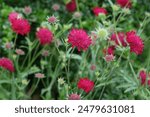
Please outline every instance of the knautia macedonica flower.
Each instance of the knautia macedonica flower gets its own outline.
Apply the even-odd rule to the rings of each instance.
[[[100,27],[96,29],[96,33],[97,35],[100,39],[104,39],[107,40],[109,34],[107,30],[108,29],[102,28],[100,28]]]
[[[79,95],[75,93],[76,94],[70,94],[68,98],[68,100],[80,100],[81,99],[80,95]]]
[[[7,49],[11,49],[12,47],[12,43],[8,42],[5,44],[5,48]]]
[[[53,36],[52,32],[47,28],[40,28],[36,33],[36,35],[41,45],[51,44],[50,43],[52,42]]]
[[[58,18],[53,15],[54,16],[47,17],[47,21],[52,24],[54,24],[58,22],[59,21]]]
[[[10,23],[11,23],[18,18],[19,14],[20,13],[14,12],[12,12],[10,13],[8,18]]]
[[[72,44],[72,47],[77,47],[78,51],[85,50],[87,50],[90,45],[91,45],[92,41],[91,39],[86,32],[82,29],[72,29],[69,34],[68,39],[68,43]]]
[[[78,12],[74,12],[73,17],[75,19],[80,19],[82,17],[82,13],[77,11]]]
[[[145,70],[141,70],[139,73],[139,78],[141,79],[141,83],[143,86],[146,82],[147,75]]]
[[[20,19],[16,19],[12,22],[11,26],[14,32],[21,35],[25,35],[29,33],[30,31],[30,26],[29,22],[25,19],[19,18]]]
[[[42,56],[46,57],[49,56],[49,51],[47,50],[43,50],[42,55]]]
[[[94,86],[94,82],[92,81],[88,78],[80,78],[77,85],[79,89],[80,89],[84,90],[87,94],[88,93],[93,90]]]
[[[90,66],[90,70],[94,71],[95,69],[96,71],[96,65],[93,64]]]
[[[116,3],[122,7],[125,7],[130,8],[132,5],[131,0],[116,0]]]
[[[60,5],[56,3],[52,5],[52,8],[54,11],[58,11],[60,9]]]
[[[71,0],[70,2],[66,4],[66,9],[70,12],[74,12],[76,9],[76,1],[75,0]]]
[[[10,59],[6,58],[2,57],[4,58],[0,58],[0,67],[1,67],[10,71],[10,72],[14,72],[15,71],[13,63]]]
[[[98,7],[94,7],[92,10],[95,16],[99,16],[101,14],[106,15],[107,14],[107,10],[104,8]]]
[[[21,49],[16,49],[16,51],[15,52],[19,55],[24,55],[26,53]]]
[[[109,46],[109,47],[103,50],[103,53],[106,55],[114,55],[115,47],[116,46]]]
[[[141,54],[142,54],[144,47],[143,40],[137,35],[135,31],[129,31],[131,32],[127,32],[126,35],[126,39],[130,47],[130,51],[133,52],[138,55]]]
[[[110,54],[111,55],[105,55],[104,59],[105,59],[106,62],[110,62],[114,60],[115,56],[114,58],[114,55]]]
[[[113,33],[111,36],[111,41],[113,41],[117,44],[115,45],[121,45],[125,47],[127,46],[126,40],[126,36],[123,32],[119,32],[117,33]]]
[[[40,73],[36,73],[35,76],[35,78],[44,78],[46,76],[44,74]]]
[[[23,10],[26,15],[28,15],[32,13],[32,8],[29,6],[25,6],[25,8]]]

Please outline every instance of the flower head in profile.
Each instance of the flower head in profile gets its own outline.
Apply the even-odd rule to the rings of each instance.
[[[52,32],[47,28],[40,28],[36,33],[36,35],[41,45],[51,44],[50,43],[52,42],[53,36]]]
[[[131,7],[132,5],[131,0],[116,0],[116,3],[122,7],[132,8]]]
[[[104,8],[98,7],[94,7],[92,10],[96,17],[97,16],[100,14],[102,14],[106,15],[107,14],[107,10]]]
[[[11,26],[14,32],[21,35],[25,35],[29,33],[30,31],[30,26],[29,22],[25,19],[19,18],[21,19],[17,19],[12,22]]]
[[[126,39],[130,47],[130,51],[133,52],[138,55],[142,54],[144,47],[143,40],[137,35],[135,31],[130,31],[126,33]]]
[[[46,76],[44,74],[40,73],[36,73],[35,76],[35,78],[44,78]]]
[[[6,58],[2,57],[4,58],[0,58],[0,67],[1,67],[10,71],[10,72],[14,72],[15,71],[13,63],[10,59]]]
[[[144,85],[145,85],[146,81],[147,75],[145,70],[141,70],[139,73],[139,77],[141,81],[141,84]]]
[[[88,78],[80,78],[77,85],[78,85],[78,88],[83,90],[87,93],[89,93],[92,89],[93,91],[94,86],[94,82],[92,81]]]
[[[68,39],[68,43],[72,44],[72,47],[77,47],[78,51],[85,50],[87,50],[90,45],[91,45],[92,41],[91,39],[86,32],[82,29],[72,29],[69,34]]]
[[[52,8],[54,11],[58,11],[60,9],[60,5],[56,3],[52,5]]]
[[[66,4],[66,9],[70,12],[74,12],[75,11],[77,6],[76,5],[76,1],[75,0],[71,0],[70,2]]]
[[[19,55],[24,55],[26,53],[21,49],[16,49],[15,52]]]
[[[114,55],[115,50],[115,46],[109,46],[109,47],[103,50],[103,53],[106,55]]]

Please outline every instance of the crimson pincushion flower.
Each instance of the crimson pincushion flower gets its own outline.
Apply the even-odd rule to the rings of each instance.
[[[75,0],[71,0],[70,2],[66,4],[66,9],[70,12],[74,12],[76,9],[76,1]]]
[[[95,15],[98,16],[99,14],[103,14],[106,15],[107,14],[107,10],[104,8],[96,7],[95,6],[92,10]]]
[[[41,28],[37,31],[36,35],[38,39],[39,40],[41,45],[50,44],[51,43],[53,38],[53,34],[49,29],[45,28]]]
[[[137,55],[142,54],[144,47],[144,45],[142,39],[137,35],[135,31],[130,31],[126,33],[126,39],[130,47],[130,51],[136,53]]]
[[[20,19],[16,19],[12,22],[11,26],[14,32],[18,33],[16,34],[24,35],[28,34],[30,31],[30,26],[29,22],[25,19],[19,18]]]
[[[125,7],[130,8],[132,4],[131,1],[132,0],[116,0],[117,4],[121,6],[121,7]]]
[[[72,44],[72,47],[77,47],[78,51],[83,50],[87,50],[90,45],[91,45],[92,41],[91,39],[86,32],[82,29],[72,29],[69,34],[68,39],[68,43]]]
[[[127,46],[127,44],[125,40],[126,40],[126,36],[123,32],[119,32],[117,33],[113,33],[111,36],[111,40],[114,41],[115,41],[116,45],[120,45],[120,44],[125,47]]]
[[[87,93],[89,93],[92,89],[93,91],[94,86],[94,82],[87,78],[80,78],[80,80],[79,80],[77,85],[79,89],[81,89],[85,91]]]
[[[10,71],[10,72],[14,72],[15,69],[14,68],[13,62],[9,59],[7,58],[2,57],[4,58],[0,58],[0,67],[1,67]]]
[[[106,50],[105,52],[104,50],[104,54],[110,55],[114,55],[115,47],[116,46],[109,46]]]
[[[8,19],[10,23],[11,23],[18,18],[19,14],[16,12],[11,12],[9,15]]]
[[[139,73],[139,77],[141,80],[141,84],[144,85],[146,81],[147,75],[145,71],[143,70],[142,69]]]

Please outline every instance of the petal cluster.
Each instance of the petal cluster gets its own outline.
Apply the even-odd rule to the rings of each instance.
[[[72,44],[72,47],[77,47],[78,51],[85,50],[87,50],[90,45],[91,45],[92,41],[91,39],[86,32],[82,29],[72,29],[69,34],[68,39],[68,43]]]
[[[71,0],[70,2],[66,4],[66,9],[70,12],[74,12],[75,11],[77,6],[76,5],[76,1],[75,0]]]
[[[51,44],[49,43],[51,43],[53,38],[53,34],[49,29],[45,28],[41,28],[37,31],[36,35],[41,45]]]
[[[10,59],[6,58],[2,57],[4,58],[0,58],[0,67],[1,67],[10,71],[10,72],[14,72],[15,71],[13,63]]]
[[[92,89],[93,91],[94,86],[94,82],[87,78],[80,78],[80,81],[79,79],[77,86],[78,84],[78,88],[83,90],[87,93],[89,93]]]
[[[126,39],[130,47],[130,51],[136,53],[138,55],[142,54],[144,47],[144,45],[142,39],[137,35],[135,31],[129,31],[131,32],[127,32],[126,35]]]
[[[107,10],[104,8],[98,7],[94,7],[92,10],[96,17],[97,16],[100,14],[105,14],[106,15],[107,14]]]
[[[116,0],[116,3],[122,7],[125,7],[130,8],[132,5],[131,0]]]

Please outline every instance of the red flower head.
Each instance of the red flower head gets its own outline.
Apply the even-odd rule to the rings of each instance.
[[[139,77],[141,80],[141,84],[144,85],[146,81],[147,75],[145,71],[143,70],[142,69],[139,73]]]
[[[52,42],[53,36],[52,32],[50,30],[46,28],[41,28],[37,31],[36,35],[39,40],[41,45],[50,44]]]
[[[80,95],[76,94],[71,94],[70,96],[69,94],[68,100],[80,100]]]
[[[0,58],[0,67],[1,67],[10,71],[10,72],[14,72],[15,71],[13,63],[10,59],[6,58],[2,57],[4,58]]]
[[[106,49],[104,49],[104,54],[107,55],[114,55],[115,47],[116,46],[110,46]]]
[[[95,15],[98,16],[99,14],[103,14],[106,15],[107,13],[106,9],[104,8],[96,7],[95,6],[92,10]]]
[[[86,32],[82,29],[72,29],[69,34],[68,39],[68,43],[72,44],[72,47],[75,47],[76,46],[78,50],[78,51],[83,50],[87,50],[90,45],[91,45],[92,41],[91,39]]]
[[[127,32],[126,35],[126,39],[129,44],[130,48],[130,51],[136,53],[137,55],[142,54],[144,47],[144,45],[142,39],[137,35],[135,31],[129,31],[131,32]]]
[[[122,44],[122,46],[126,47],[127,45],[125,41],[126,35],[122,32],[118,32],[120,33],[115,33],[111,35],[111,39],[113,42],[114,40],[117,45]]]
[[[66,9],[70,12],[74,12],[76,9],[76,1],[75,0],[71,0],[70,2],[66,4]]]
[[[118,4],[122,7],[132,8],[131,7],[132,5],[131,0],[116,0],[117,4]]]
[[[28,34],[30,31],[30,26],[29,22],[25,19],[17,19],[13,21],[11,25],[12,28],[14,32],[18,33],[16,34],[24,35]]]
[[[17,12],[12,12],[9,14],[9,18],[8,18],[10,23],[11,23],[15,20],[16,20],[19,15]]]
[[[90,80],[87,78],[80,78],[80,81],[79,79],[77,86],[78,84],[78,88],[83,90],[87,93],[89,93],[94,87],[94,82]]]

